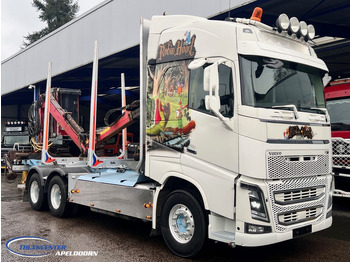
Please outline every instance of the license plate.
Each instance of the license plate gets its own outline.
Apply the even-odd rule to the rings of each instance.
[[[295,229],[293,229],[293,238],[308,234],[312,232],[312,226],[310,225],[307,226]]]

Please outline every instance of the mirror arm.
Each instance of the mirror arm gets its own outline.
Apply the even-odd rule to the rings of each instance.
[[[229,121],[230,119],[226,117],[223,116],[219,111],[211,109],[214,113],[223,123],[229,130],[233,131],[233,127],[231,122]]]

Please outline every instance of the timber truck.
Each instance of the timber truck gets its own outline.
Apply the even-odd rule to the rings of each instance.
[[[138,218],[152,223],[152,233],[161,234],[170,250],[180,257],[194,257],[202,248],[207,238],[234,246],[263,246],[291,239],[328,228],[332,223],[332,204],[333,178],[331,172],[331,139],[330,120],[325,106],[322,77],[328,70],[324,62],[318,58],[308,42],[315,34],[314,27],[282,13],[277,20],[275,28],[261,22],[262,9],[257,8],[250,19],[230,18],[225,21],[215,21],[193,16],[153,16],[151,20],[141,19],[140,42],[140,62],[139,117],[129,117],[124,127],[137,124],[138,128],[139,154],[133,158],[108,157],[96,155],[96,141],[109,129],[97,130],[96,121],[98,74],[98,49],[95,44],[91,92],[90,124],[87,155],[75,161],[51,156],[47,150],[51,85],[51,68],[48,74],[43,135],[42,164],[31,168],[28,173],[24,197],[35,210],[41,210],[47,202],[52,216],[61,217],[69,214],[75,205],[88,206],[93,211],[114,216]],[[130,115],[132,111],[124,110],[123,115]]]
[[[333,161],[333,168],[335,188],[334,191],[334,196],[339,197],[346,197],[350,198],[350,113],[350,79],[339,79],[331,82],[325,89],[326,106],[331,118]]]

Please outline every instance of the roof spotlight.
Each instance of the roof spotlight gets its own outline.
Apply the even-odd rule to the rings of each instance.
[[[315,30],[314,26],[310,24],[310,25],[307,26],[307,31],[308,31],[307,35],[310,40],[312,40],[315,36]]]
[[[300,27],[299,21],[296,17],[292,17],[291,19],[290,17],[290,24],[288,30],[289,33],[291,34],[295,34],[299,31],[299,27]]]
[[[308,31],[307,25],[306,22],[302,21],[300,21],[300,27],[298,33],[299,36],[305,37],[307,35]]]
[[[287,15],[283,13],[282,15],[281,13],[276,21],[276,26],[280,32],[283,31],[287,30],[289,26],[290,21],[289,20],[288,16]]]

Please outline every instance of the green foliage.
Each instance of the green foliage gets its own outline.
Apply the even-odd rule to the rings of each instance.
[[[74,18],[79,10],[78,3],[73,0],[33,0],[32,5],[40,12],[39,16],[40,20],[46,23],[48,25],[44,29],[31,33],[24,37],[25,41],[23,43],[23,47],[25,47],[36,41],[68,22]]]

